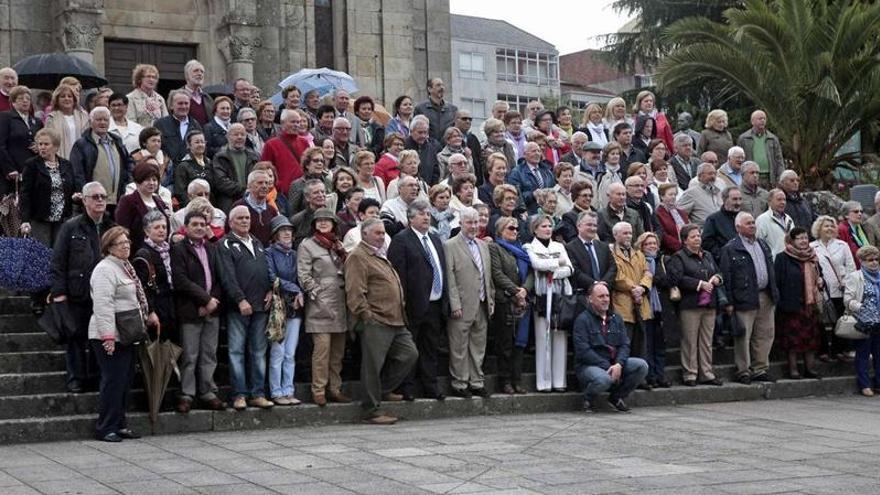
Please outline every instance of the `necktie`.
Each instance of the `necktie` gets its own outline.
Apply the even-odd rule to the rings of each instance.
[[[595,255],[594,247],[591,240],[584,243],[588,253],[590,257],[591,264],[593,272],[593,278],[597,280],[600,278],[600,270],[596,254]]]
[[[533,169],[533,174],[535,177],[539,188],[544,188],[544,183],[543,178],[540,173],[540,171],[537,167]]]
[[[479,270],[480,274],[480,300],[481,302],[485,300],[485,283],[483,267],[481,257],[477,243],[473,240],[469,240],[468,245],[471,255],[477,266]]]
[[[422,244],[432,269],[433,274],[432,277],[432,281],[431,296],[433,297],[442,294],[442,283],[441,276],[439,272],[440,269],[435,260],[430,249],[428,236],[422,236]]]

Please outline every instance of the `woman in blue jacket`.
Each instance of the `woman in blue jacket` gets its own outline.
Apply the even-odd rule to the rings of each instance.
[[[285,331],[282,340],[271,342],[269,369],[269,383],[271,400],[278,406],[296,405],[301,402],[294,397],[295,354],[302,320],[300,310],[303,306],[302,291],[298,283],[296,251],[293,247],[293,227],[286,217],[279,215],[271,221],[272,244],[266,251],[270,281],[279,280],[281,293],[286,307]]]

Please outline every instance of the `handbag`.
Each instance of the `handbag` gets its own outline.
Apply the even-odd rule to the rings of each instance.
[[[123,345],[133,345],[148,340],[145,323],[139,307],[135,309],[117,312],[115,314],[115,321],[118,334],[118,341]]]
[[[860,340],[865,339],[869,336],[856,328],[857,322],[856,318],[851,314],[847,312],[838,319],[834,327],[834,334],[839,338],[851,340]]]
[[[61,345],[76,337],[77,331],[74,322],[69,310],[67,301],[58,302],[50,301],[38,321],[39,327],[44,330],[54,343]]]
[[[823,325],[834,328],[839,320],[840,316],[831,298],[828,284],[824,284],[824,290],[826,297],[823,301],[821,307]]]
[[[550,328],[554,330],[571,331],[575,320],[581,311],[579,302],[578,292],[575,292],[570,295],[552,293],[550,316]],[[538,315],[543,315],[546,307],[546,300],[547,294],[542,295],[538,295],[536,299],[536,311]]]
[[[271,300],[266,328],[266,333],[267,337],[270,342],[282,342],[285,336],[287,313],[286,304],[280,289],[280,279],[276,278],[273,284]]]

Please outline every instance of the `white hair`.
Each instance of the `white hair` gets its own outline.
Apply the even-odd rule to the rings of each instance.
[[[92,191],[98,188],[104,189],[103,184],[97,181],[93,181],[85,184],[82,188],[82,193],[84,196],[91,195]]]
[[[712,164],[707,162],[703,162],[698,166],[697,171],[697,176],[699,176],[703,174],[706,170],[710,168],[715,171],[715,166]]]
[[[571,135],[570,141],[574,141],[576,139],[580,140],[581,139],[589,141],[589,138],[586,133],[585,133],[581,131],[577,131]]]
[[[256,113],[252,108],[248,107],[242,107],[237,114],[237,120],[241,121],[244,120],[244,119],[247,114],[252,114],[254,118],[255,116],[256,118]]]
[[[792,177],[797,178],[798,176],[797,172],[794,172],[796,171],[790,169],[786,169],[780,174],[779,179],[780,182]]]
[[[733,146],[729,149],[727,154],[728,158],[732,157],[735,153],[743,154],[744,156],[745,152],[742,147],[738,146]]]
[[[243,124],[237,122],[230,125],[227,131],[227,135],[228,135],[234,130],[240,129],[242,131],[246,133],[246,129]]]
[[[247,213],[248,216],[250,216],[250,211],[246,205],[239,205],[232,208],[229,213],[228,218],[231,219],[236,218],[239,214],[243,213]]]
[[[100,115],[104,115],[108,118],[111,118],[111,114],[108,108],[104,106],[97,106],[90,111],[89,115],[90,121]]]
[[[187,187],[187,194],[190,195],[194,194],[198,188],[205,189],[209,194],[211,189],[210,184],[207,180],[200,178],[196,178],[189,183]]]
[[[430,123],[429,119],[425,116],[421,114],[413,117],[410,123],[410,129],[414,129],[418,126],[422,126],[429,127]]]
[[[745,221],[747,217],[754,219],[753,215],[749,212],[743,211],[741,211],[736,215],[735,220],[735,225],[738,226],[742,225]]]
[[[197,67],[201,67],[203,71],[205,69],[204,65],[196,59],[191,59],[186,63],[184,67],[184,72],[187,76],[193,70]]]
[[[742,173],[745,173],[747,168],[749,168],[753,167],[757,170],[759,170],[759,166],[756,162],[752,161],[745,161],[742,166],[741,169]]]
[[[479,219],[479,214],[476,209],[468,206],[463,208],[459,210],[459,216],[461,220],[470,219]]]
[[[462,159],[467,160],[467,158],[464,154],[460,153],[454,153],[450,155],[449,160],[450,164],[454,159]]]
[[[280,121],[284,121],[290,116],[296,115],[296,113],[295,109],[288,109],[286,108],[281,111],[280,117]]]
[[[256,181],[259,176],[265,176],[268,180],[268,175],[265,170],[253,170],[248,174],[247,179],[247,185],[249,186]]]
[[[333,126],[334,128],[339,124],[346,124],[350,125],[350,124],[349,120],[345,117],[336,117],[333,122]]]
[[[874,203],[876,204],[879,200],[880,202],[880,191],[879,191],[875,194],[874,199]]]
[[[615,223],[613,227],[612,228],[612,234],[615,236],[619,234],[623,230],[628,227],[631,231],[633,226],[629,223],[625,221],[621,221],[616,223]]]

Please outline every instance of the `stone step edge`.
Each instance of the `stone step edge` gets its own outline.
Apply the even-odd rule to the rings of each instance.
[[[146,412],[128,413],[129,425],[138,431],[147,434],[180,434],[214,431],[237,431],[355,423],[359,421],[360,404],[347,404],[330,404],[323,408],[310,404],[266,410],[251,408],[241,412],[230,410],[219,412],[193,410],[186,416],[171,411],[161,413],[154,430],[150,427]],[[853,376],[804,381],[785,381],[747,385],[732,384],[721,387],[704,386],[692,387],[677,386],[672,388],[650,391],[637,391],[626,400],[638,412],[638,408],[660,406],[682,406],[705,403],[780,399],[855,393]],[[383,403],[382,409],[405,420],[421,420],[482,415],[532,414],[550,412],[571,412],[581,410],[583,398],[579,392],[549,394],[535,393],[513,396],[497,394],[488,399],[470,399],[450,398],[442,402],[429,399],[419,399],[414,402]],[[76,415],[44,418],[28,418],[0,420],[0,444],[91,439],[95,415]],[[599,409],[611,411],[604,401],[600,401]]]

